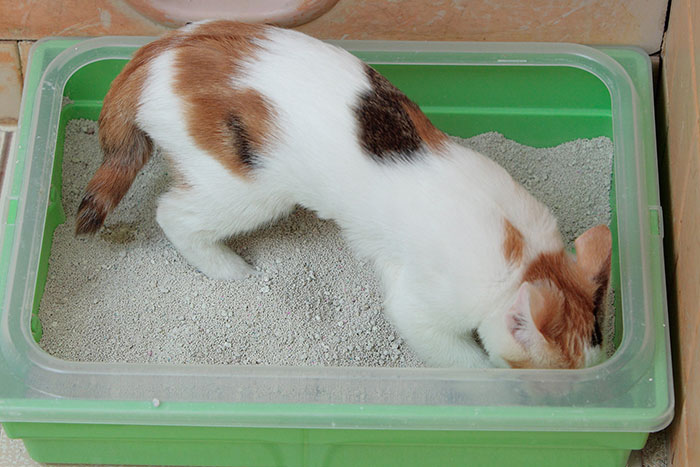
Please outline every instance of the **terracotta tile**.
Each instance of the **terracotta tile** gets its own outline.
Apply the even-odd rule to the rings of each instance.
[[[631,0],[624,2],[569,0],[553,2],[549,0],[531,0],[527,2],[514,2],[505,0],[466,2],[407,0],[399,2],[379,2],[372,0],[340,0],[330,11],[316,20],[300,27],[302,31],[324,38],[438,40],[499,41],[561,41],[591,44],[638,44],[652,54],[660,49],[664,21],[668,2],[664,0]]]
[[[21,72],[18,47],[16,41],[0,41],[0,122],[16,122],[18,117],[21,97]]]
[[[34,45],[35,41],[19,41],[18,44],[20,56],[20,60],[22,71],[22,77],[26,76],[27,69],[27,65],[29,60],[29,55],[31,47]]]
[[[340,0],[329,12],[300,28],[310,34],[325,38],[447,40],[538,41],[620,44],[637,44],[652,54],[660,49],[668,0],[629,0],[625,2],[566,0],[555,2],[548,0],[534,0],[514,3],[506,0],[467,2],[404,0],[400,2],[379,2],[368,0]],[[0,37],[19,39],[34,39],[54,35],[70,35],[87,36],[111,34],[134,35],[153,35],[163,31],[163,27],[147,19],[123,1],[75,0],[62,0],[51,2],[0,2]]]
[[[52,2],[34,1],[25,2],[7,1],[0,2],[0,37],[23,40],[40,38],[50,36],[89,36],[112,35],[158,35],[167,29],[150,21],[139,14],[122,1],[84,0],[57,0]]]

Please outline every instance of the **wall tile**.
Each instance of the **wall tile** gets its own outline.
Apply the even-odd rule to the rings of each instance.
[[[660,49],[668,0],[628,0],[624,2],[613,2],[605,0],[531,0],[527,2],[514,2],[510,0],[453,0],[405,0],[399,1],[341,0],[330,11],[314,21],[302,26],[301,30],[315,36],[324,38],[501,41],[546,41],[638,45],[652,54]],[[45,36],[60,35],[89,36],[109,34],[128,35],[154,35],[164,31],[163,27],[145,18],[122,0],[101,1],[97,0],[57,0],[49,2],[36,1],[20,2],[0,2],[0,37],[19,39],[37,39]]]
[[[86,0],[67,0],[41,1],[32,0],[28,1],[0,1],[0,37],[22,40],[35,39],[50,36],[88,36],[111,35],[158,35],[167,29],[144,18],[122,1]]]
[[[378,2],[370,0],[342,0],[324,16],[298,28],[317,37],[332,38],[440,40],[495,41],[561,41],[594,44],[637,44],[652,54],[660,49],[666,11],[668,2],[664,0],[631,0],[624,2],[572,0],[554,2],[547,0],[533,0],[526,2],[514,2],[507,0],[477,1],[411,0]]]

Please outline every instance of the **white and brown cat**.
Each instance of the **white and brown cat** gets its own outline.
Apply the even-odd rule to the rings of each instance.
[[[96,232],[120,201],[157,143],[169,158],[177,175],[175,184],[159,201],[156,217],[166,236],[188,261],[212,279],[240,279],[250,274],[254,269],[224,244],[224,240],[273,222],[301,205],[337,222],[355,253],[372,262],[382,279],[386,314],[419,356],[432,366],[540,368],[580,368],[600,361],[601,334],[596,318],[600,316],[609,282],[612,234],[604,224],[590,229],[575,241],[576,256],[566,252],[554,216],[492,160],[452,142],[432,124],[416,105],[375,70],[347,52],[294,31],[267,26],[215,21],[190,24],[139,49],[114,82],[106,97],[99,121],[99,136],[105,159],[88,185],[78,213],[77,234]]]

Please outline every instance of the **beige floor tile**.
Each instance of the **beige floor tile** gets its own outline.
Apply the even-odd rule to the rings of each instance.
[[[0,123],[5,123],[12,120],[16,121],[18,117],[20,105],[22,79],[17,42],[13,41],[0,41]]]
[[[29,59],[30,48],[34,45],[35,41],[19,41],[18,44],[20,56],[20,60],[22,72],[22,77],[26,76],[27,66]]]

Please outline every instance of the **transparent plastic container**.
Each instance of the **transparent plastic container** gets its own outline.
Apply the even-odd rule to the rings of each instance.
[[[657,174],[650,64],[643,51],[633,48],[594,48],[569,44],[343,41],[335,42],[375,66],[419,104],[438,127],[462,138],[494,129],[526,145],[549,146],[580,137],[610,136],[614,143],[613,233],[614,237],[613,282],[617,296],[617,350],[611,358],[596,367],[578,370],[544,370],[306,367],[77,363],[51,357],[35,343],[42,330],[35,315],[45,281],[53,229],[64,220],[60,199],[63,128],[69,118],[98,118],[101,100],[114,77],[135,50],[153,38],[104,37],[93,39],[46,39],[34,46],[24,91],[18,145],[8,168],[9,196],[2,200],[0,267],[0,418],[10,436],[22,437],[33,456],[51,462],[223,464],[222,457],[189,458],[181,451],[196,440],[223,443],[232,436],[269,440],[259,444],[286,452],[276,440],[292,449],[272,464],[354,465],[372,451],[387,461],[405,458],[402,465],[425,464],[429,450],[448,442],[459,456],[479,456],[475,446],[491,443],[504,448],[520,463],[531,458],[534,466],[550,462],[542,456],[560,459],[560,453],[520,448],[559,444],[568,457],[579,450],[611,453],[609,458],[589,458],[601,465],[623,465],[629,450],[642,447],[647,433],[667,427],[674,413],[662,248],[663,236]],[[96,436],[111,447],[88,454],[87,442]],[[147,443],[129,452],[122,443],[140,436]],[[260,457],[236,457],[240,463],[267,465]],[[345,457],[329,457],[329,446],[344,446]],[[64,437],[61,449],[48,441]],[[523,439],[525,431],[541,432]],[[159,446],[148,452],[147,442]],[[64,106],[64,95],[73,102]]]

